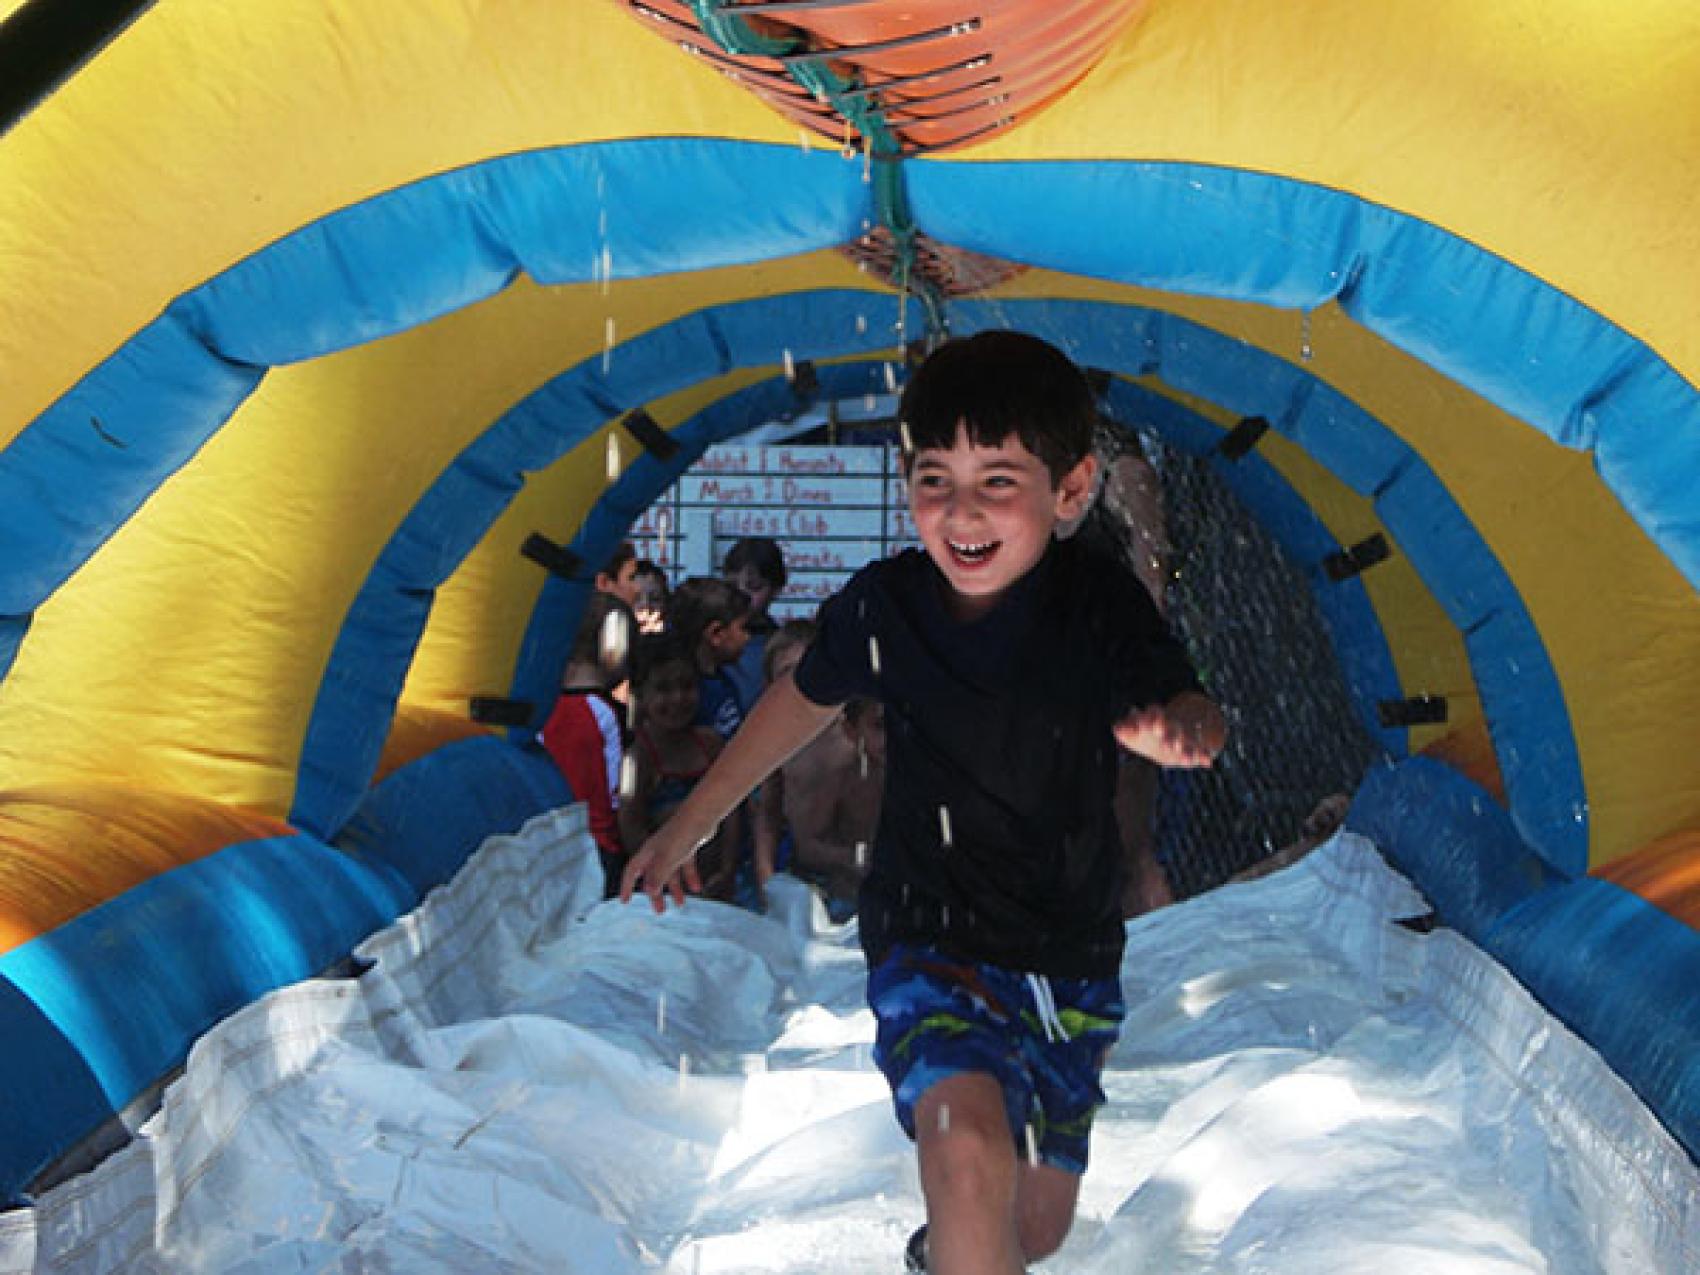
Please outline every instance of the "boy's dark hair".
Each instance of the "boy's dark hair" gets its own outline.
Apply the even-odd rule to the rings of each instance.
[[[901,396],[898,415],[906,430],[905,471],[912,463],[915,450],[949,450],[956,441],[959,423],[966,423],[969,440],[980,446],[997,447],[1012,435],[1045,464],[1055,485],[1090,452],[1098,409],[1085,375],[1062,351],[1037,337],[1015,331],[993,330],[944,342],[910,376]]]
[[[762,652],[763,674],[764,683],[771,683],[774,679],[774,667],[778,656],[791,646],[806,648],[816,637],[819,628],[814,621],[806,619],[791,619],[782,624],[768,640]]]
[[[650,559],[638,559],[633,573],[637,577],[653,576],[662,582],[664,597],[668,590],[668,578],[665,569]]]
[[[634,544],[628,540],[621,543],[598,573],[604,575],[612,579],[616,579],[625,563],[636,559],[636,550]]]
[[[752,568],[773,587],[776,594],[783,590],[788,578],[782,551],[773,539],[765,537],[752,537],[738,540],[728,552],[724,561],[724,573],[729,575],[747,566]]]
[[[749,597],[735,586],[718,577],[698,576],[683,580],[675,591],[669,605],[669,623],[671,630],[694,656],[699,646],[704,630],[712,623],[729,624],[747,614],[750,607]]]
[[[634,646],[631,661],[631,679],[634,687],[641,688],[659,668],[674,662],[684,662],[695,676],[697,667],[693,654],[675,634],[669,632],[641,635]]]
[[[588,595],[569,655],[569,662],[583,664],[597,664],[611,674],[613,683],[619,682],[628,661],[622,657],[612,668],[605,664],[603,658],[603,630],[611,614],[623,615],[627,643],[638,632],[634,614],[629,606],[614,594],[592,589]]]

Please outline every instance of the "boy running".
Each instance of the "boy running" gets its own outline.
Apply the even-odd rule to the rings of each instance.
[[[1082,373],[1059,350],[1029,335],[994,331],[944,344],[912,376],[900,403],[910,510],[923,547],[866,566],[821,610],[819,635],[792,676],[774,683],[682,808],[634,857],[623,876],[623,899],[641,887],[658,910],[695,875],[692,852],[763,778],[826,727],[852,696],[880,699],[887,713],[887,788],[859,907],[879,1065],[891,1084],[899,1122],[916,1142],[929,1222],[910,1243],[910,1267],[940,1275],[1011,1275],[1059,1248],[1072,1223],[1092,1118],[1103,1099],[1098,1076],[1121,1023],[1121,847],[1112,810],[1118,745],[1166,766],[1207,767],[1223,747],[1227,727],[1140,583],[1052,531],[1081,514],[1093,491],[1093,399]]]

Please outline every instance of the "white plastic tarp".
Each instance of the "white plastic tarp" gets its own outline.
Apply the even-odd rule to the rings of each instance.
[[[699,901],[657,919],[645,904],[599,904],[600,876],[577,807],[487,843],[452,882],[360,951],[375,964],[358,979],[311,981],[268,996],[207,1034],[141,1136],[121,1153],[0,1222],[0,1272],[654,1272],[899,1272],[906,1235],[924,1216],[912,1157],[869,1056],[872,1030],[853,927],[834,929],[802,885],[780,885],[769,918]],[[1451,931],[1421,935],[1392,923],[1424,905],[1364,840],[1343,834],[1292,869],[1164,910],[1132,924],[1124,972],[1130,1015],[1109,1067],[1076,1229],[1040,1272],[1484,1275],[1700,1272],[1700,1177],[1680,1149],[1594,1053],[1543,1012],[1503,971]]]

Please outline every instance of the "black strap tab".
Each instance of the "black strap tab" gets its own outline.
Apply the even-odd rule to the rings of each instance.
[[[1339,582],[1361,574],[1369,568],[1389,558],[1392,551],[1389,543],[1383,533],[1377,532],[1347,549],[1330,555],[1323,559],[1322,566],[1330,579]]]
[[[1228,461],[1237,461],[1254,449],[1270,428],[1269,422],[1260,415],[1243,419],[1221,439],[1216,448],[1217,454]]]
[[[679,452],[679,444],[642,408],[637,408],[627,414],[621,421],[622,427],[647,451],[660,460],[669,460]]]
[[[70,77],[153,4],[154,0],[85,0],[73,6],[50,0],[25,0],[0,23],[0,135],[8,131],[17,121]]]
[[[470,716],[473,721],[488,725],[522,728],[532,724],[535,707],[531,702],[500,697],[472,697],[469,703]]]
[[[805,360],[794,365],[790,381],[794,393],[799,399],[811,401],[818,396],[820,389],[818,373],[812,361]]]
[[[584,561],[569,548],[551,541],[540,533],[533,532],[523,543],[520,550],[522,556],[542,566],[553,574],[564,579],[576,579]]]
[[[1089,367],[1082,369],[1089,388],[1094,397],[1101,398],[1107,394],[1114,380],[1113,373],[1105,369],[1097,367]]]
[[[1378,703],[1378,717],[1381,725],[1388,728],[1443,723],[1448,719],[1447,699],[1443,696],[1420,695],[1402,700],[1383,700]]]

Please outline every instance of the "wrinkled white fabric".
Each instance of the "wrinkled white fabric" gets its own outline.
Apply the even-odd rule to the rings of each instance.
[[[780,881],[767,919],[700,901],[658,919],[645,904],[600,904],[597,862],[577,807],[487,843],[454,880],[361,949],[376,964],[358,980],[308,982],[264,998],[207,1034],[140,1139],[97,1169],[0,1221],[0,1272],[549,1272],[620,1273],[897,1272],[905,1238],[923,1214],[912,1157],[868,1054],[873,1032],[853,928],[834,929],[804,886]],[[1169,908],[1133,924],[1124,971],[1130,1017],[1110,1064],[1077,1224],[1065,1248],[1036,1271],[1114,1273],[1605,1275],[1700,1271],[1700,1175],[1624,1085],[1494,964],[1450,931],[1421,936],[1391,922],[1424,910],[1421,898],[1363,840],[1344,834],[1290,870]]]

